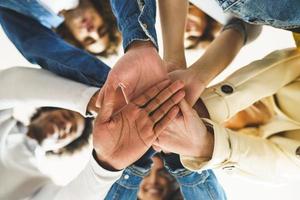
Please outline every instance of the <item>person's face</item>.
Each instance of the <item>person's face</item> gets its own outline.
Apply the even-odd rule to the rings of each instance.
[[[170,185],[171,181],[168,177],[168,173],[164,167],[163,162],[160,158],[156,157],[152,157],[153,163],[153,165],[151,169],[150,174],[144,178],[140,186],[140,188],[138,194],[138,198],[141,200],[161,200],[165,199],[167,195],[171,192],[170,189]]]
[[[91,2],[87,0],[82,1],[78,8],[67,12],[64,14],[65,18],[65,23],[79,43],[88,51],[92,53],[101,53],[106,49],[109,44],[109,38],[107,26],[102,16],[96,10]]]
[[[185,34],[185,45],[186,47],[191,45],[192,44],[194,40],[196,40],[202,36],[207,26],[207,21],[206,14],[199,9],[195,6],[190,4],[189,7],[187,18]]]
[[[78,113],[73,111],[62,109],[57,109],[59,110],[46,111],[40,115],[30,123],[29,127],[29,131],[28,135],[32,137],[38,137],[42,139],[41,146],[45,151],[53,151],[58,150],[63,147],[67,145],[76,139],[81,135],[84,128],[85,122],[84,118]]]

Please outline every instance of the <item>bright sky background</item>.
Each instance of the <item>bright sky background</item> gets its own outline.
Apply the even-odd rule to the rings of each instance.
[[[216,171],[217,174],[221,183],[225,188],[229,200],[251,200],[256,199],[261,200],[265,199],[280,200],[292,200],[299,199],[300,193],[299,187],[300,181],[297,183],[292,183],[285,185],[276,187],[272,186],[249,182],[236,177],[223,171]],[[249,63],[250,62],[263,57],[274,50],[295,46],[294,45],[291,34],[288,32],[267,27],[265,27],[260,37],[253,43],[243,48],[243,49],[234,61],[214,82],[220,81],[235,70]],[[60,159],[54,158],[48,161],[45,165],[45,170],[52,175],[57,183],[65,183],[73,177],[76,176],[83,167],[89,158],[89,150],[86,149],[83,153],[74,157],[62,158]],[[9,41],[1,29],[0,30],[0,69],[2,69],[14,66],[34,66],[27,62]],[[195,51],[186,51],[187,61],[190,64],[200,57],[203,52],[200,50]],[[25,113],[30,112],[30,108],[26,109],[22,108],[16,112],[16,116],[22,119],[27,119]],[[104,61],[111,65],[117,60],[117,56],[114,58]],[[158,22],[157,27],[159,39],[161,41],[159,32],[160,26]]]

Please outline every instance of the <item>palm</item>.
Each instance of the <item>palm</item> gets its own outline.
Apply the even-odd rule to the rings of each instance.
[[[107,80],[100,93],[99,97],[99,101],[101,108],[100,112],[104,117],[102,118],[107,119],[111,116],[113,112],[123,107],[126,103],[123,96],[122,91],[119,89],[120,83],[124,86],[124,90],[128,100],[130,100],[142,93],[146,89],[159,82],[168,78],[166,70],[161,59],[154,48],[146,47],[148,48],[142,48],[135,50],[134,49],[127,52],[116,64],[113,68],[109,75]]]
[[[140,158],[148,149],[157,138],[157,137],[169,124],[176,116],[179,110],[179,108],[175,106],[184,98],[184,91],[180,90],[185,86],[179,81],[171,84],[168,80],[159,83],[144,92],[144,94],[136,98],[119,112],[114,115],[107,121],[102,120],[102,115],[98,115],[95,124],[93,132],[93,145],[100,160],[110,163],[111,166],[117,169],[121,169],[131,164]]]
[[[118,161],[123,163],[125,162],[132,163],[142,156],[148,149],[156,138],[153,129],[152,130],[153,123],[144,111],[132,104],[130,104],[119,113],[113,117],[111,121],[97,126],[100,132],[94,134],[94,146],[99,146],[102,148],[98,149],[104,155],[109,154],[113,158]],[[101,141],[101,145],[97,144],[97,141]],[[113,153],[106,153],[111,152]]]

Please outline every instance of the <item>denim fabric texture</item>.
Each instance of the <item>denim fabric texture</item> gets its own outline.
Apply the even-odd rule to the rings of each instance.
[[[227,198],[224,190],[220,184],[219,183],[213,171],[211,170],[206,170],[199,172],[192,172],[185,169],[180,169],[173,171],[169,169],[168,168],[169,173],[175,177],[180,186],[180,189],[184,199],[189,200],[199,199],[208,200],[226,200]]]
[[[121,178],[116,182],[114,184],[110,189],[105,199],[106,200],[135,200],[137,199],[137,195],[139,188],[140,184],[145,176],[149,173],[150,169],[151,168],[144,168],[138,167],[133,165],[124,170],[124,171]]]
[[[8,37],[25,58],[31,63],[40,65],[43,68],[64,77],[93,86],[101,87],[105,82],[110,69],[107,65],[95,57],[80,49],[68,44],[50,29],[40,24],[40,22],[33,18],[16,12],[12,10],[0,7],[0,22],[4,31]]]
[[[299,10],[300,6],[300,0],[282,0],[278,1],[270,0],[217,0],[219,4],[225,12],[230,12],[247,22],[255,24],[268,25],[272,26],[276,28],[287,29],[294,29],[300,27],[300,14]]]
[[[0,0],[0,7],[10,9],[22,14],[29,16],[36,19],[42,23],[45,26],[49,28],[57,28],[64,20],[64,18],[57,15],[48,10],[41,5],[38,0]]]
[[[123,39],[123,47],[125,51],[130,43],[131,44],[134,41],[145,41],[150,40],[156,47],[158,50],[157,37],[155,28],[156,12],[156,0],[110,0],[113,12],[117,19],[119,30],[121,31]]]

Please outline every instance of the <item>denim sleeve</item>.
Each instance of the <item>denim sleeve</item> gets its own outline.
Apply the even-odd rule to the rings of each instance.
[[[184,199],[194,199],[217,200],[226,200],[227,198],[225,193],[222,187],[218,181],[213,171],[211,170],[205,170],[199,173],[197,172],[193,172],[186,170],[178,170],[174,172],[170,172],[176,179],[178,182]]]
[[[100,87],[104,84],[110,69],[108,66],[95,57],[79,49],[68,44],[50,29],[42,25],[34,19],[21,14],[9,9],[4,8],[0,8],[0,22],[4,31],[24,57],[31,63],[40,65],[41,67],[64,77],[86,84],[93,86]]]
[[[113,12],[117,19],[119,30],[121,31],[123,39],[123,47],[125,51],[128,45],[137,40],[144,41],[150,40],[158,49],[156,30],[155,31],[156,9],[156,0],[110,0]]]

